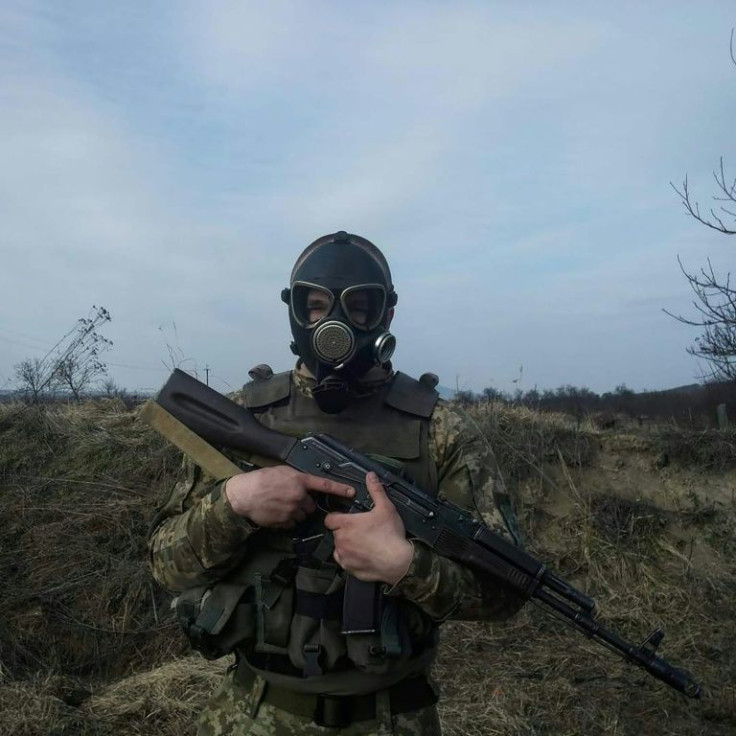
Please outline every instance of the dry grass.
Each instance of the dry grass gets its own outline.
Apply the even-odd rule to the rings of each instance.
[[[191,731],[205,694],[213,691],[223,676],[223,663],[213,663],[196,656],[192,656],[167,662],[158,668],[138,673],[115,683],[85,702],[82,710],[85,717],[98,729],[97,733],[113,735],[123,733],[144,736],[154,733],[158,736],[178,736]]]
[[[72,689],[60,684],[57,676],[39,674],[27,680],[4,682],[0,683],[0,733],[16,736],[46,736],[53,733],[62,734],[80,733],[83,726],[84,719],[75,705],[68,704],[64,699],[65,694]]]
[[[179,736],[193,731],[193,725],[202,703],[203,695],[212,691],[222,678],[224,664],[209,662],[197,656],[172,659],[154,669],[141,671],[95,690],[90,690],[67,677],[56,675],[35,676],[31,679],[0,684],[0,733],[16,736],[114,736],[120,734],[139,736]]]
[[[105,405],[89,404],[24,409],[10,406],[0,414],[2,453],[0,497],[6,522],[0,548],[0,571],[6,593],[0,600],[1,660],[8,676],[20,677],[46,669],[82,676],[110,678],[122,674],[171,649],[172,622],[159,618],[159,609],[166,611],[165,595],[154,589],[145,566],[145,533],[155,505],[156,487],[168,483],[167,478],[179,461],[174,453],[149,432],[143,432],[132,416],[113,401]]]
[[[710,429],[685,431],[671,427],[662,427],[653,432],[653,442],[659,453],[659,461],[663,466],[673,463],[680,466],[695,467],[710,471],[725,471],[736,467],[736,427],[725,430]]]
[[[567,415],[548,412],[537,412],[522,406],[510,406],[501,402],[486,402],[471,407],[470,412],[483,432],[489,437],[499,464],[507,481],[512,484],[531,478],[544,482],[544,465],[561,454],[566,464],[573,466],[587,465],[594,460],[596,445],[591,434],[581,430],[579,423]]]
[[[597,598],[602,623],[637,643],[659,625],[667,631],[661,653],[673,663],[690,669],[703,683],[706,695],[700,702],[690,701],[529,605],[506,624],[452,622],[445,625],[436,674],[443,688],[441,714],[447,735],[542,736],[564,734],[724,736],[736,732],[736,622],[736,524],[729,461],[732,436],[726,433],[706,448],[704,439],[666,433],[670,456],[663,464],[661,438],[652,430],[625,436],[597,431],[563,417],[489,404],[473,409],[479,423],[490,438],[518,504],[520,520],[529,549],[574,584]],[[0,733],[43,735],[184,734],[228,663],[209,663],[196,656],[181,657],[187,648],[171,618],[165,596],[151,586],[145,563],[144,539],[148,521],[179,463],[176,454],[134,421],[134,415],[115,402],[42,408],[0,407],[0,497],[5,521],[0,550],[0,578],[4,583],[0,607]],[[693,457],[706,459],[693,470]]]

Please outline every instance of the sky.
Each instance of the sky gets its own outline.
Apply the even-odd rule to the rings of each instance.
[[[692,295],[677,262],[695,271],[709,259],[721,275],[733,267],[736,242],[689,219],[670,183],[680,185],[686,173],[694,196],[709,207],[720,157],[736,177],[736,69],[728,53],[736,12],[733,1],[618,3],[320,1],[63,3],[3,0],[0,17],[0,389],[15,385],[14,366],[26,358],[41,357],[95,305],[106,307],[113,319],[102,331],[115,345],[106,355],[110,378],[128,390],[156,390],[175,366],[195,373],[223,392],[240,386],[258,362],[283,371],[293,366],[286,306],[279,300],[294,261],[312,239],[343,229],[373,240],[388,257],[399,299],[392,330],[398,341],[393,366],[409,374],[436,373],[443,385],[467,390],[553,388],[570,383],[604,393],[623,383],[635,390],[668,388],[698,381],[706,367],[685,352],[698,333],[662,312],[693,316]]]

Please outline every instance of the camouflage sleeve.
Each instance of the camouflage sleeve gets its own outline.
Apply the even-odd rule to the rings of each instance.
[[[222,490],[224,483],[216,483],[186,457],[182,467],[182,477],[173,488],[167,501],[159,510],[149,530],[148,543],[151,568],[156,581],[172,593],[177,593],[192,587],[213,582],[237,564],[244,551],[244,542],[258,528],[244,518],[236,515]]]
[[[439,496],[469,510],[495,531],[519,544],[510,504],[489,443],[471,417],[463,411],[439,402],[431,418],[430,435],[430,450],[438,468]],[[435,553],[427,546],[415,539],[413,560],[406,574],[387,594],[405,597],[418,605],[435,620],[455,619],[474,620],[482,619],[499,620],[513,615],[523,604],[523,600],[509,589],[489,577],[475,572]]]

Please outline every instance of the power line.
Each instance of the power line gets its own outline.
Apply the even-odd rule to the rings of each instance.
[[[37,345],[33,345],[23,341],[15,339],[10,338],[0,335],[0,340],[9,343],[22,346],[28,348],[36,350],[42,349],[46,349],[45,346]],[[33,337],[29,339],[34,339]]]
[[[49,345],[49,342],[46,340],[29,334],[8,329],[4,327],[0,327],[0,332],[4,332],[8,334],[32,340],[40,343],[44,345]]]
[[[148,371],[170,372],[170,369],[160,366],[151,364],[149,365],[138,365],[120,364],[108,361],[104,362],[109,366],[118,367],[135,370]]]
[[[4,332],[8,334],[24,337],[39,344],[35,345],[9,337],[0,334],[0,341],[17,345],[34,350],[43,350],[48,352],[49,348],[53,349],[52,343],[33,336],[8,329],[0,326],[0,332]],[[170,373],[171,368],[157,364],[123,364],[110,361],[104,361],[108,366],[138,371],[153,371],[161,373]],[[210,369],[208,365],[205,368],[207,384],[209,386],[209,379]],[[4,382],[8,383],[11,379],[9,378]]]

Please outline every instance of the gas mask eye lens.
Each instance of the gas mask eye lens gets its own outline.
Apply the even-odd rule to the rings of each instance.
[[[329,314],[334,303],[334,296],[331,291],[313,284],[296,282],[291,288],[291,310],[298,323],[303,327],[310,327]]]
[[[376,327],[383,320],[386,302],[386,291],[382,285],[372,284],[367,284],[350,287],[342,292],[340,299],[341,305],[346,316],[353,326],[362,330],[370,330]]]
[[[307,321],[312,324],[318,321],[329,313],[330,307],[329,301],[321,294],[317,294],[316,298],[310,295],[307,300],[306,310],[307,316]]]

